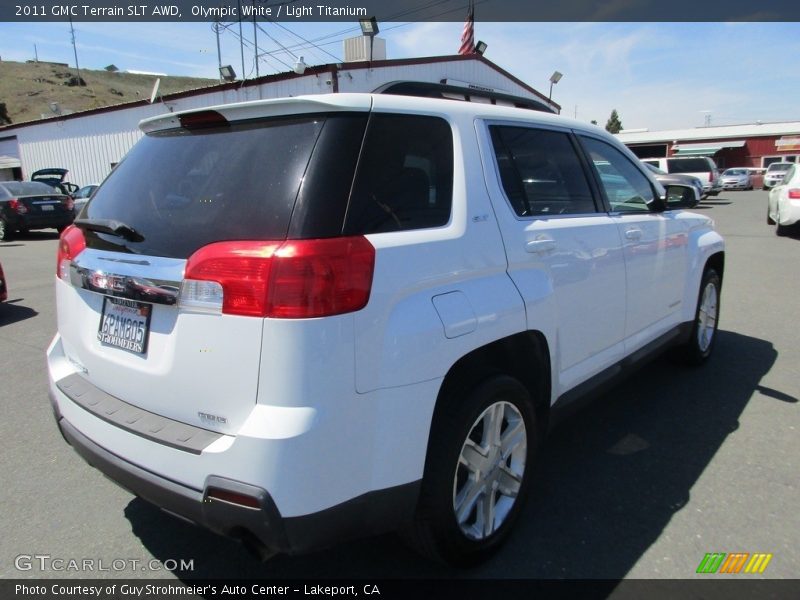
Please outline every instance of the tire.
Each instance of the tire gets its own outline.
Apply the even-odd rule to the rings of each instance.
[[[0,217],[0,241],[10,241],[13,237],[13,231],[4,220]]]
[[[692,366],[698,366],[702,364],[711,356],[717,335],[721,294],[721,280],[715,269],[709,267],[704,272],[700,286],[694,322],[689,340],[680,346],[674,349],[672,356],[679,361]]]
[[[498,549],[508,537],[523,505],[529,488],[538,436],[533,404],[528,390],[517,380],[505,375],[494,375],[471,388],[463,388],[442,399],[432,426],[424,477],[414,522],[403,536],[415,550],[432,559],[454,566],[473,565],[487,558]]]

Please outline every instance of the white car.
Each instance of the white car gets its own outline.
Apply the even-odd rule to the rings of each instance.
[[[725,248],[710,219],[669,204],[686,189],[664,189],[624,146],[600,128],[547,113],[496,105],[386,94],[333,94],[252,102],[159,116],[140,123],[145,135],[112,172],[59,243],[55,282],[59,330],[47,352],[50,394],[60,432],[82,457],[125,488],[173,514],[243,542],[262,557],[310,550],[358,535],[401,529],[429,556],[454,564],[474,563],[495,551],[511,532],[532,483],[532,463],[543,434],[576,399],[668,348],[689,363],[700,364],[715,347]]]
[[[794,163],[786,162],[776,162],[769,165],[764,175],[762,189],[767,190],[779,185],[783,180],[787,172]]]
[[[800,221],[800,165],[792,164],[782,181],[770,190],[768,198],[768,205],[767,224],[776,225],[776,232],[779,236],[787,234],[787,229]]]
[[[646,158],[641,159],[643,163],[656,167],[669,174],[680,174],[692,176],[700,180],[703,187],[703,197],[716,196],[723,190],[723,185],[718,168],[712,158],[704,156],[697,157],[678,157]]]

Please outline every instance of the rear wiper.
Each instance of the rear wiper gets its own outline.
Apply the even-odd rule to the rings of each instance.
[[[87,230],[114,235],[128,240],[134,242],[139,242],[144,241],[144,237],[132,227],[120,221],[109,219],[92,219],[84,218],[74,220],[74,225],[80,229]]]

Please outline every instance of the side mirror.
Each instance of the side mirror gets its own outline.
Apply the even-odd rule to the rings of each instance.
[[[666,209],[694,208],[700,200],[695,189],[691,186],[678,184],[670,184],[666,186]]]

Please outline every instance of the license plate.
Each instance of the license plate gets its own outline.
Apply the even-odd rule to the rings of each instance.
[[[98,339],[101,343],[144,355],[146,351],[149,335],[149,328],[153,305],[136,301],[105,296],[98,334]]]
[[[41,210],[44,211],[53,211],[55,206],[47,204],[45,205],[41,205]]]

